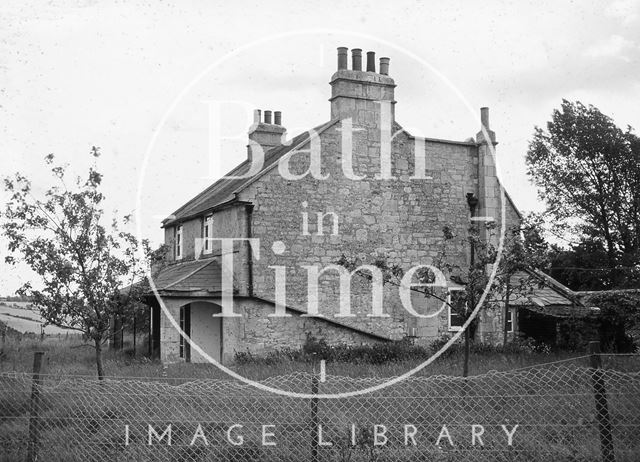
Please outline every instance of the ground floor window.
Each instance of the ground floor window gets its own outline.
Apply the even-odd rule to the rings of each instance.
[[[507,332],[514,332],[514,326],[515,310],[514,308],[510,308],[510,309],[506,311],[506,328]]]
[[[449,288],[447,300],[448,304],[448,309],[449,331],[460,331],[465,321],[466,299],[466,295],[464,289]]]

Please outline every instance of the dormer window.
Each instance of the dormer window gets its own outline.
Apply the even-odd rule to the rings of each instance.
[[[211,239],[213,231],[213,214],[205,217],[204,221],[203,232],[203,239],[204,243],[203,248],[203,254],[212,254],[212,246]]]
[[[176,260],[178,260],[182,259],[183,253],[183,229],[182,225],[180,225],[176,227],[175,245],[175,254]]]

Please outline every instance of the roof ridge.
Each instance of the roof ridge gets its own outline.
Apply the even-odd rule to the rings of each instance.
[[[288,146],[282,143],[269,149],[265,153],[264,161],[270,161],[271,163],[262,166],[261,171],[249,178],[228,178],[228,176],[238,173],[244,167],[248,165],[248,160],[244,160],[230,171],[199,193],[190,199],[166,218],[162,221],[163,227],[169,223],[178,220],[178,216],[191,208],[201,205],[201,202],[209,200],[209,196],[213,196],[238,182],[237,186],[233,191],[229,191],[229,195],[234,192],[240,191],[270,170],[278,163],[277,159],[283,157],[288,153],[309,140],[311,131],[321,133],[331,126],[336,123],[339,119],[333,119],[329,121],[302,132],[288,140],[292,144]],[[284,152],[276,152],[281,148]],[[269,159],[270,152],[273,157]]]
[[[278,165],[278,162],[274,162],[267,166],[255,175],[245,181],[239,188],[234,190],[235,195],[236,194],[270,171]],[[305,138],[294,144],[292,143],[295,137],[291,139],[292,145],[289,149],[280,155],[280,159],[281,159],[291,154],[300,146],[305,144],[310,140]],[[316,127],[312,128],[318,134],[322,133],[333,125],[337,123],[340,119],[332,119],[332,120]],[[310,132],[310,130],[306,131],[297,136]],[[282,144],[274,148],[285,146]]]

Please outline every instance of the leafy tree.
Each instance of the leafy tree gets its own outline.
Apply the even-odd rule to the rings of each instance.
[[[68,188],[65,167],[55,164],[52,153],[45,158],[57,182],[40,199],[34,196],[31,183],[24,175],[19,174],[4,180],[6,190],[10,195],[4,214],[2,229],[9,242],[9,249],[12,254],[4,259],[9,263],[17,263],[16,254],[40,277],[39,289],[27,281],[18,291],[20,295],[29,296],[47,323],[79,331],[94,344],[98,378],[102,379],[104,375],[102,356],[103,345],[113,334],[109,325],[114,314],[132,313],[146,289],[145,284],[133,284],[144,279],[148,265],[160,259],[163,251],[151,252],[147,241],[139,242],[133,235],[121,229],[130,218],[114,219],[109,226],[104,226],[103,195],[99,189],[103,177],[95,168],[100,149],[92,147],[93,164],[85,180],[77,177],[72,188]],[[139,249],[143,250],[145,259],[138,258]]]
[[[640,327],[640,290],[617,290],[619,291],[593,292],[586,293],[582,300],[592,306],[597,306],[601,310],[598,318],[600,342],[604,351],[610,351],[618,353],[626,353],[636,351],[638,346],[634,344],[634,338],[630,333],[637,332]]]
[[[517,225],[506,228],[503,238],[503,247],[498,261],[498,231],[495,223],[486,223],[484,230],[472,224],[466,235],[460,238],[445,229],[442,254],[436,264],[453,280],[465,286],[465,302],[452,308],[466,321],[486,290],[481,311],[500,310],[502,323],[502,342],[505,346],[508,341],[508,321],[507,314],[515,302],[519,303],[530,298],[537,287],[544,285],[544,281],[534,273],[536,269],[547,267],[548,246],[541,234],[539,224],[539,216],[529,216]],[[467,266],[452,265],[448,262],[457,260],[447,255],[447,250],[455,240],[460,239],[469,247],[470,258]],[[468,372],[470,343],[475,337],[481,313],[471,323],[465,334],[465,357],[463,375]],[[496,264],[494,281],[487,291],[490,279],[490,274]]]
[[[623,287],[628,286],[633,286],[634,281],[640,281],[640,266],[631,267],[620,264],[610,267],[606,266],[607,252],[602,241],[586,238],[569,248],[562,248],[554,245],[552,260],[549,274],[555,279],[574,290],[581,291],[609,290],[617,286]]]
[[[426,297],[436,299],[445,304],[465,322],[483,294],[489,282],[489,273],[487,269],[497,261],[498,249],[494,244],[496,228],[495,224],[488,223],[484,231],[472,224],[464,236],[457,236],[449,225],[443,228],[442,246],[437,256],[431,264],[451,280],[465,287],[465,291],[449,301],[448,291],[433,287],[411,287],[411,291],[420,292]],[[494,280],[484,300],[482,310],[502,309],[503,333],[503,343],[507,343],[507,323],[506,313],[512,301],[529,297],[542,281],[528,271],[532,269],[546,266],[548,246],[539,232],[537,217],[525,219],[520,226],[511,228],[505,232],[503,249]],[[405,271],[398,265],[390,264],[385,255],[378,255],[369,263],[376,266],[382,270],[384,282],[399,286]],[[468,376],[470,345],[477,330],[479,315],[470,324],[464,335],[465,352],[463,367],[463,376]],[[360,257],[342,255],[337,263],[352,271],[366,262]],[[416,283],[434,283],[436,278],[432,271],[416,272]],[[459,252],[466,247],[469,251],[469,259],[461,265]],[[360,276],[371,279],[369,272],[360,272]]]
[[[629,126],[625,132],[614,124],[612,119],[602,113],[594,106],[563,100],[560,110],[554,110],[545,130],[537,127],[527,152],[526,161],[529,175],[539,190],[539,196],[547,203],[547,215],[557,223],[565,225],[567,232],[572,232],[581,238],[576,252],[582,254],[586,246],[597,252],[604,251],[604,258],[600,259],[599,268],[616,268],[616,271],[604,274],[610,279],[605,288],[633,287],[638,285],[640,269],[640,140]]]

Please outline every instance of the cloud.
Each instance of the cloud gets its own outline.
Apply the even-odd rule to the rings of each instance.
[[[590,58],[617,57],[627,62],[631,62],[631,58],[625,53],[629,52],[638,51],[638,46],[631,40],[616,34],[598,42],[588,48],[584,51],[583,55]]]
[[[617,0],[608,5],[605,10],[605,15],[612,18],[621,19],[623,24],[627,25],[636,21],[640,16],[640,3],[636,0]]]

